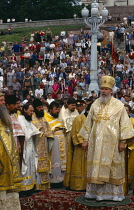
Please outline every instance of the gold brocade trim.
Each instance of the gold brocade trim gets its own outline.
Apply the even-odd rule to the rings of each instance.
[[[128,126],[123,126],[122,128],[121,126],[121,131],[128,130],[130,131],[130,127]]]
[[[54,136],[57,136],[58,137],[60,152],[60,158],[61,166],[61,170],[64,171],[66,170],[66,156],[65,141],[65,137],[62,130],[58,130],[60,131],[54,132]]]
[[[56,132],[55,130],[54,135],[62,135],[62,130],[57,129],[59,130],[57,131]]]
[[[27,176],[29,177],[14,177],[14,182],[20,182],[24,180],[32,178],[32,176]]]
[[[16,179],[15,177],[14,182],[15,184],[23,181],[24,180],[26,180],[22,178],[18,178]]]
[[[112,192],[114,191],[110,192],[112,191],[108,192],[107,190],[107,193],[105,193],[101,192],[101,196],[106,195],[106,194],[108,195],[119,196],[123,194],[121,193],[117,193],[119,194]],[[94,190],[89,191],[91,190],[86,190],[86,192],[90,194],[90,193],[93,194],[97,194],[97,191],[92,191]]]
[[[16,187],[12,185],[13,186],[10,185],[5,187],[0,186],[0,191],[15,190],[16,188]]]
[[[23,178],[25,179],[23,180],[30,179],[32,178],[32,175],[29,176]]]
[[[44,112],[45,115],[44,116],[46,120],[49,124],[53,132],[54,130],[55,132],[55,128],[58,127],[58,129],[61,128],[65,128],[60,120],[57,119],[59,118],[55,118],[48,113],[46,112]]]
[[[84,138],[80,136],[79,134],[76,134],[77,137],[78,138],[78,144],[75,144],[75,146],[79,144],[82,144],[84,141],[86,141]],[[72,138],[75,138],[75,135],[72,136]],[[88,141],[88,140],[87,141]]]
[[[124,162],[120,163],[114,163],[116,162],[113,163],[112,161],[111,165],[103,164],[105,163],[101,164],[101,162],[99,161],[87,161],[87,165],[101,165],[103,167],[111,168],[112,167],[118,167],[122,166],[122,167],[126,164]]]
[[[128,143],[128,148],[129,150],[133,150],[134,148],[134,143],[132,142],[133,143]]]
[[[45,184],[50,183],[49,181],[43,182],[42,180],[41,184]]]
[[[12,141],[9,141],[9,136],[8,137],[8,138],[4,138],[4,140],[0,134],[0,140],[1,140],[6,151],[8,155],[12,165],[13,160],[13,156],[12,152],[13,148],[13,144],[11,136],[10,135],[10,140]],[[5,135],[8,135],[8,134],[5,133]]]
[[[109,120],[108,111],[111,100],[111,98],[110,98],[107,104],[102,104],[100,105],[98,113],[96,113],[93,119],[96,123],[100,123],[102,121],[100,120],[105,120],[105,121]],[[106,111],[104,112],[106,113],[102,113],[102,110]]]
[[[11,172],[13,171],[8,171],[10,172],[6,172],[2,173],[1,171],[0,175],[9,174],[13,173]],[[1,179],[1,178],[0,177],[0,179]]]
[[[103,177],[103,180],[105,180],[106,178],[106,181],[99,181],[97,178],[91,177],[93,178],[87,177],[87,183],[101,184],[110,183],[108,184],[121,185],[124,183],[125,183],[125,178],[119,179],[109,178],[109,180],[107,180],[107,178]]]
[[[46,156],[46,158],[41,158],[37,160],[39,161],[48,161],[47,158]]]
[[[32,189],[36,183],[36,181],[34,179],[30,185],[23,185],[21,188],[22,191],[24,191]]]
[[[83,125],[83,127],[86,131],[90,132],[91,128],[90,128],[87,126]]]
[[[100,161],[87,161],[87,164],[92,165],[99,165],[100,163]]]
[[[37,172],[40,172],[38,173],[43,172],[49,172],[49,171],[48,167],[47,169],[43,168],[41,169],[37,169]]]
[[[117,163],[116,164],[115,162],[111,164],[112,168],[113,166],[116,167],[124,167],[125,166],[125,162]]]
[[[44,183],[40,184],[36,184],[35,187],[36,190],[46,190],[50,188],[50,182],[46,183],[47,184]]]
[[[112,96],[108,103],[105,105],[100,106],[101,105],[100,104],[100,103],[95,104],[101,107],[99,109],[98,113],[96,115],[96,119],[93,120],[97,123],[100,123],[101,119],[105,120],[109,120],[107,119],[111,118],[111,116],[115,114],[117,111],[123,107],[123,104],[119,102],[118,104],[116,101],[116,105],[118,106],[113,106],[114,102],[114,97]],[[107,108],[104,114],[101,113],[101,112],[103,108],[104,110],[105,106],[107,106],[106,109]],[[111,114],[109,112],[109,116],[107,113],[108,108],[110,110]],[[98,103],[99,101],[97,100]]]

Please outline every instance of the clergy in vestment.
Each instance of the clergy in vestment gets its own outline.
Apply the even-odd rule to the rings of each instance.
[[[69,98],[67,101],[67,107],[65,110],[64,105],[60,111],[59,118],[62,122],[66,129],[67,143],[67,160],[68,164],[66,170],[65,178],[64,181],[64,185],[68,187],[69,187],[70,174],[72,161],[72,145],[70,136],[70,132],[72,128],[72,124],[74,119],[75,119],[75,117],[79,115],[78,111],[76,109],[76,100],[73,98]]]
[[[92,104],[92,101],[86,108],[85,113],[83,114],[78,115],[74,120],[72,126],[72,128],[70,134],[72,143],[72,147],[73,153],[72,162],[70,176],[70,183],[69,185],[70,189],[75,190],[85,190],[86,188],[87,167],[87,151],[83,150],[82,148],[82,144],[84,140],[79,134],[78,134],[81,128],[85,121],[89,111]]]
[[[11,120],[6,107],[5,108],[4,103],[2,107],[0,104],[0,209],[3,210],[12,209],[16,210],[20,210],[21,209],[19,200],[19,196],[18,191],[19,191],[22,184],[22,178],[20,174],[20,170],[18,166],[18,159],[16,158],[17,150],[14,138],[13,137]],[[1,94],[0,97],[1,99]]]
[[[22,128],[19,122],[18,123],[17,115],[15,113],[17,112],[16,105],[17,100],[16,95],[8,94],[9,95],[5,95],[5,99],[6,105],[7,108],[11,119],[13,131],[14,138],[16,143],[17,148],[18,148],[20,163],[20,168],[22,164],[22,161],[23,149],[25,136],[23,130],[22,132]]]
[[[64,132],[65,134],[65,128],[62,123],[58,118],[60,109],[60,105],[58,102],[54,101],[49,105],[49,113],[45,112],[45,117],[51,128],[54,136],[54,140],[52,146],[51,145],[52,151],[51,166],[50,183],[52,183],[54,187],[55,186],[57,185],[57,187],[62,186],[62,183],[64,179],[64,175],[66,170],[66,138]]]
[[[78,111],[76,109],[76,100],[73,98],[69,98],[67,101],[67,108],[64,108],[64,105],[60,111],[59,116],[59,120],[62,122],[66,129],[66,133],[69,133],[71,130],[73,121],[75,117],[79,115]]]
[[[128,175],[128,185],[129,189],[133,189],[133,194],[134,192],[134,143],[132,142],[133,143],[129,143],[128,146],[128,174],[126,176]],[[124,105],[124,106],[127,112],[129,117],[131,116],[131,107],[127,104]],[[131,123],[132,123],[133,129],[134,127],[134,118],[129,118]]]
[[[38,161],[36,179],[36,190],[44,190],[49,188],[50,186],[50,182],[49,175],[51,171],[51,163],[50,165],[51,159],[51,144],[52,144],[54,139],[53,138],[52,130],[51,129],[48,122],[46,120],[44,116],[44,110],[42,101],[41,101],[37,98],[33,101],[34,111],[35,112],[32,117],[32,122],[40,132],[40,136],[38,140],[37,151],[38,149]]]
[[[40,132],[33,124],[32,121],[32,117],[34,110],[33,105],[29,104],[31,103],[27,103],[23,106],[22,111],[22,115],[20,115],[18,116],[18,120],[20,124],[25,135],[24,147],[23,154],[22,165],[21,172],[23,177],[27,177],[27,179],[23,181],[24,186],[23,191],[31,190],[34,186],[36,182],[36,175],[38,159],[38,154],[37,150],[38,140]]]
[[[84,124],[79,133],[84,139],[82,146],[86,150],[88,145],[87,158],[87,182],[86,193],[85,197],[89,199],[104,200],[122,201],[124,199],[123,184],[125,181],[125,169],[124,156],[125,144],[132,140],[134,136],[134,131],[130,122],[129,118],[122,102],[112,96],[112,89],[115,83],[115,79],[110,76],[103,76],[100,80],[100,96],[92,105],[89,113]]]

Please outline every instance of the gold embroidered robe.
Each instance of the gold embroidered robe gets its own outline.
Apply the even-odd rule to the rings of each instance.
[[[72,112],[67,108],[66,110],[63,106],[62,108],[59,115],[59,119],[63,124],[65,126],[66,130],[67,133],[71,131],[73,121],[75,117],[79,115],[78,111],[76,110],[73,112]]]
[[[129,143],[128,146],[128,183],[130,186],[130,188],[134,189],[134,143]],[[130,118],[130,120],[132,124],[132,125],[134,129],[134,118]]]
[[[62,122],[66,129],[67,141],[67,160],[68,164],[67,164],[65,177],[64,181],[64,185],[67,187],[69,186],[70,178],[71,165],[72,161],[72,145],[70,136],[70,132],[72,128],[72,124],[74,119],[75,119],[75,117],[79,115],[78,111],[76,110],[73,112],[71,112],[67,107],[65,110],[64,106],[63,106],[60,112],[59,117],[59,118]]]
[[[82,128],[79,134],[86,140],[88,140],[87,166],[87,182],[90,183],[101,184],[108,183],[116,185],[121,185],[125,182],[125,178],[124,152],[118,152],[118,147],[119,141],[134,138],[134,132],[128,116],[124,107],[123,103],[113,97],[109,101],[106,105],[101,104],[98,98],[92,105],[90,111]]]
[[[50,172],[50,155],[49,146],[48,146],[50,138],[53,139],[53,135],[50,127],[48,123],[44,117],[40,118],[37,118],[34,113],[34,115],[32,117],[32,122],[41,133],[40,132],[40,136],[38,140],[37,150],[38,152],[38,156],[37,173],[41,174],[40,175],[40,181],[37,180],[36,185],[36,189],[39,190],[44,190],[49,188],[50,186],[49,174]]]
[[[10,130],[0,121],[0,191],[12,190],[19,191],[21,186],[22,186],[22,180],[23,180],[20,174],[19,160],[16,146],[15,141],[12,136],[12,134]]]
[[[74,119],[72,126],[71,133],[70,133],[73,149],[71,172],[70,177],[70,189],[75,190],[85,190],[86,188],[86,182],[87,168],[86,151],[82,149],[82,146],[81,146],[84,140],[79,134],[78,134],[80,130],[86,119],[86,116],[83,114],[82,114],[78,116]]]
[[[62,182],[64,178],[64,174],[66,170],[66,143],[67,145],[65,134],[65,128],[60,120],[57,119],[59,118],[55,118],[49,114],[50,113],[45,112],[45,116],[46,120],[49,124],[54,136],[54,141],[52,147],[51,145],[52,151],[51,168],[51,173],[50,182],[53,183],[58,183]]]

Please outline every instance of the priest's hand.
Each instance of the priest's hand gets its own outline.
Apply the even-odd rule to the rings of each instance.
[[[84,141],[82,144],[82,148],[83,150],[87,150],[88,148],[88,141]]]
[[[120,142],[118,146],[118,151],[121,152],[125,150],[125,143],[121,142]]]

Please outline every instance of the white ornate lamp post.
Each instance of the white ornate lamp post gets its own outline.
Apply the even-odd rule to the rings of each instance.
[[[93,91],[98,94],[99,89],[97,79],[98,79],[97,76],[97,38],[99,37],[97,37],[100,32],[99,33],[99,28],[106,20],[108,16],[108,11],[105,7],[105,5],[101,11],[101,17],[99,14],[99,4],[94,0],[94,1],[91,5],[91,17],[87,17],[89,16],[89,11],[85,6],[82,12],[81,12],[85,22],[89,27],[90,25],[90,34],[92,35],[91,38],[91,56],[90,77],[91,81],[89,87],[89,92],[90,94],[92,90]]]

